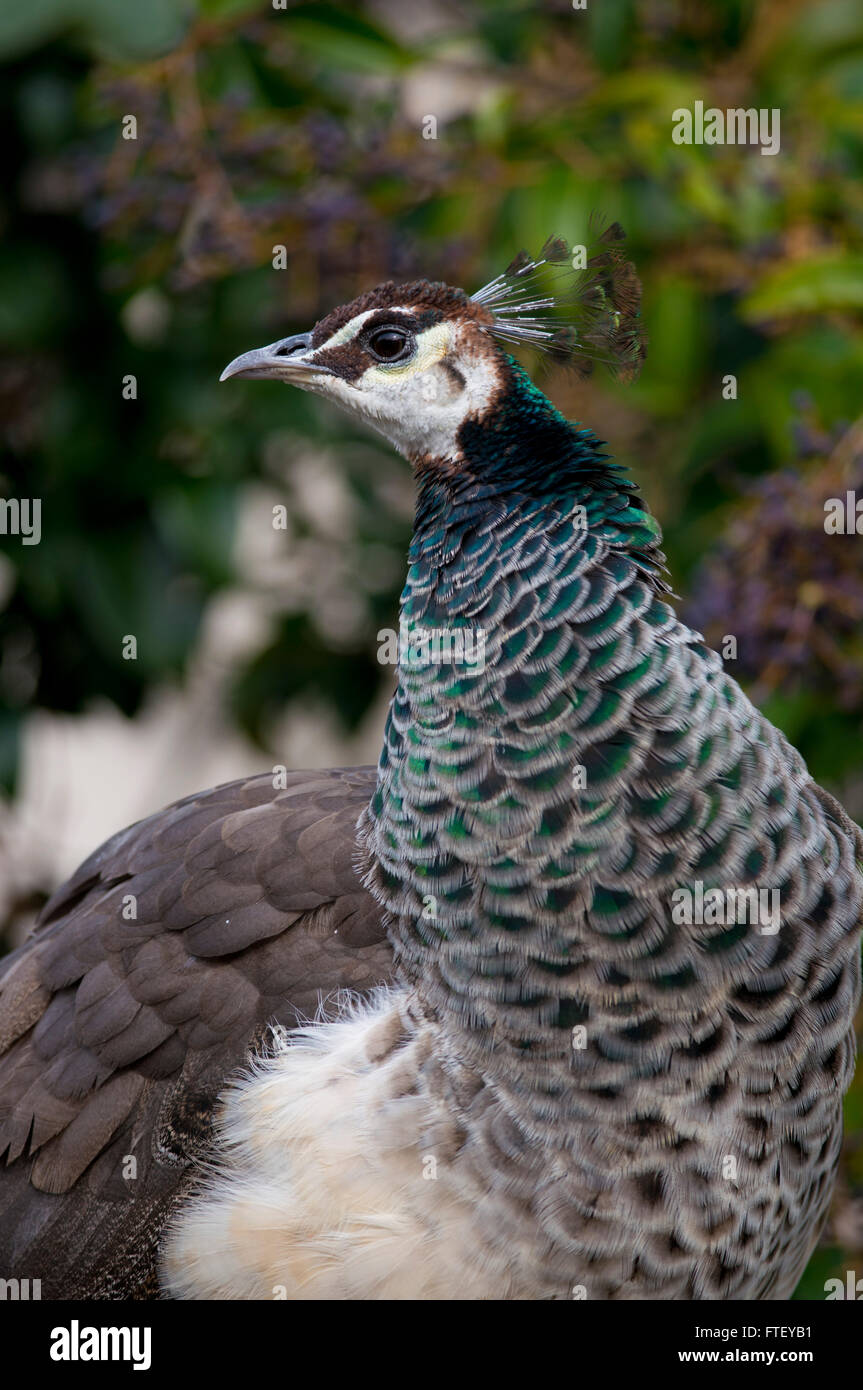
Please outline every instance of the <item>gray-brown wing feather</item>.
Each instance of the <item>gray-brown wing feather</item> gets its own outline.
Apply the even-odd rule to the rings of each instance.
[[[0,1159],[0,1276],[42,1280],[42,1297],[142,1296],[155,1291],[154,1248],[170,1208],[188,1183],[190,1160],[207,1147],[214,1104],[227,1079],[259,1044],[271,1022],[291,1027],[337,989],[366,992],[391,977],[391,953],[378,906],[359,882],[353,866],[356,821],[375,788],[374,768],[292,774],[279,792],[268,775],[225,785],[179,802],[115,836],[92,855],[46,905],[31,940],[0,964]]]

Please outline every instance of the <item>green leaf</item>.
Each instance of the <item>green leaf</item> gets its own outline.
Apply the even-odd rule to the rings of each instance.
[[[411,61],[410,55],[390,37],[371,23],[349,9],[322,3],[301,5],[276,16],[285,24],[286,37],[313,58],[323,61],[328,69],[357,70],[376,73],[399,71]]]
[[[67,31],[83,39],[86,46],[98,51],[105,50],[113,56],[142,59],[168,50],[180,41],[193,10],[188,0],[149,0],[145,3],[129,0],[28,0],[27,4],[8,4],[0,7],[0,56],[11,56],[29,49]]]
[[[752,322],[799,314],[809,314],[838,309],[863,309],[863,256],[831,253],[817,258],[786,264],[768,273],[757,288],[745,298],[741,306],[742,316]]]

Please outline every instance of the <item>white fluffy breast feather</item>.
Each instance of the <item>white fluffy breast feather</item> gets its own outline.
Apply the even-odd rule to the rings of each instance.
[[[412,1020],[406,994],[383,990],[367,1005],[355,1005],[337,1021],[315,1023],[291,1036],[275,1055],[259,1061],[226,1092],[218,1126],[218,1158],[203,1174],[197,1191],[178,1212],[163,1244],[162,1283],[172,1297],[231,1299],[449,1299],[511,1297],[511,1273],[478,1241],[474,1225],[475,1203],[465,1197],[472,1184],[459,1181],[458,1144],[446,1143],[453,1123],[417,1081],[432,1044],[427,1025]]]

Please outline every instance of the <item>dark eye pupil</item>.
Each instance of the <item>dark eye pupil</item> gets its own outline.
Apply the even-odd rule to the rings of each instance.
[[[406,340],[404,334],[394,330],[387,329],[374,334],[370,340],[370,345],[377,356],[384,359],[391,359],[398,356],[402,352]]]

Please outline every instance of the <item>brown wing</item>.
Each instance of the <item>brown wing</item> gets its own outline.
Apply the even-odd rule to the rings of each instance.
[[[115,836],[91,856],[46,905],[32,939],[0,964],[0,1159],[0,1274],[42,1280],[42,1298],[142,1297],[155,1292],[154,1249],[168,1212],[189,1183],[189,1161],[207,1146],[214,1103],[226,1080],[276,1022],[292,1027],[299,1017],[313,1016],[321,999],[341,988],[365,992],[390,978],[391,952],[376,905],[353,871],[355,822],[375,789],[373,768],[290,774],[286,789],[274,791],[270,775],[230,783],[179,802]]]

